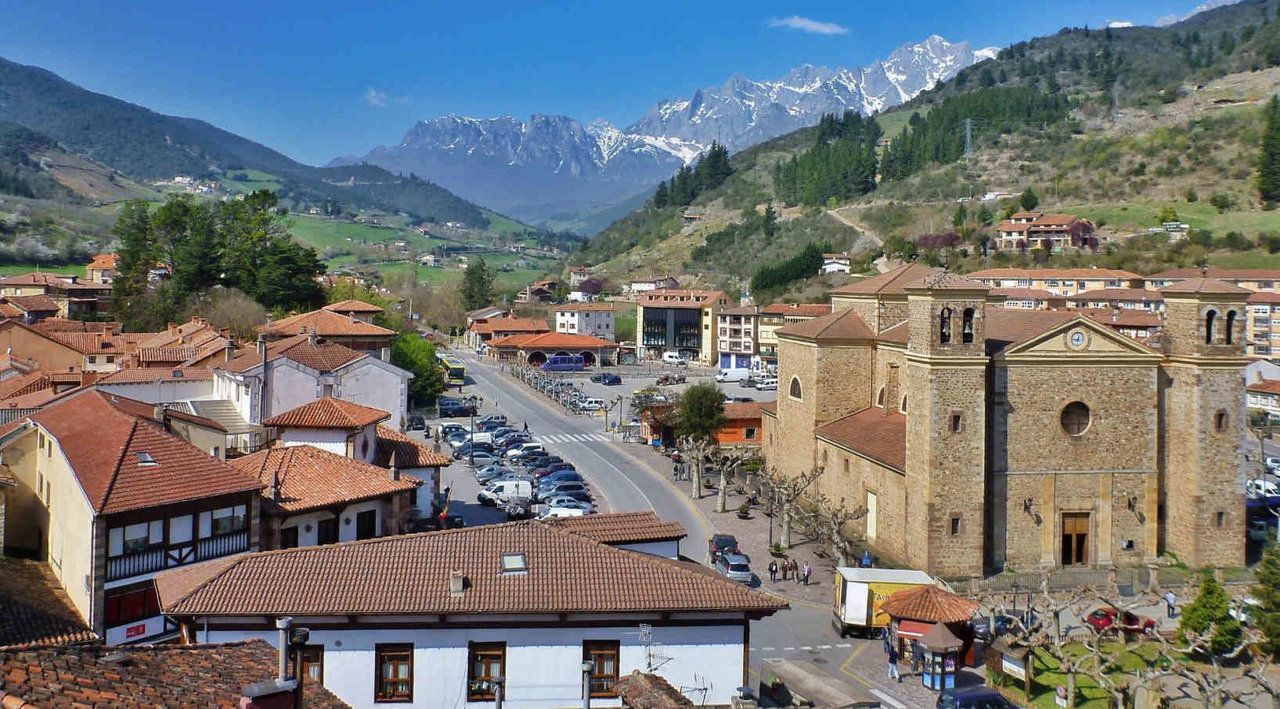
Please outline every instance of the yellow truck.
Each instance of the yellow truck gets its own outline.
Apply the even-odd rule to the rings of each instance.
[[[932,585],[936,582],[928,573],[916,570],[858,568],[854,567],[838,567],[835,576],[835,596],[833,608],[833,626],[842,638],[852,633],[865,637],[877,635],[879,629],[889,626],[889,617],[880,610],[881,605],[892,593],[925,585]]]

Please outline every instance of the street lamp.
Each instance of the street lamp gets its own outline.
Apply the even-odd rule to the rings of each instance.
[[[478,396],[472,395],[467,398],[469,404],[470,418],[471,440],[468,447],[469,465],[474,468],[474,455],[476,439],[475,420]]]
[[[594,662],[587,660],[581,663],[582,676],[583,709],[590,709],[591,685],[591,678],[594,667]]]

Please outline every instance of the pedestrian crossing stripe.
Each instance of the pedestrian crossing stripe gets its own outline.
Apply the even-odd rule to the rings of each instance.
[[[612,439],[603,434],[546,434],[544,435],[536,435],[533,437],[535,441],[543,443],[565,443],[608,442]]]

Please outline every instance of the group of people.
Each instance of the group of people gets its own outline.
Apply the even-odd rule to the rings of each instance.
[[[887,657],[888,665],[887,674],[888,678],[901,683],[901,674],[899,668],[899,664],[902,659],[899,652],[899,644],[889,628],[885,628],[883,634],[884,651]],[[918,640],[912,639],[910,643],[911,663],[911,674],[918,674],[922,672],[925,662],[924,649]]]
[[[795,559],[787,558],[780,563],[776,560],[771,561],[768,567],[771,582],[777,583],[780,572],[783,580],[794,580],[801,581],[805,586],[809,585],[812,572],[812,568],[807,561],[799,565]]]

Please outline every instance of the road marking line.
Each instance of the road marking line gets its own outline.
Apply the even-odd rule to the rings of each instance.
[[[801,646],[800,649],[805,650],[811,650],[814,648],[811,646]]]
[[[841,648],[848,648],[852,647],[852,644],[848,643],[839,643],[834,647]]]
[[[865,680],[849,671],[847,668],[850,663],[860,655],[863,650],[872,643],[864,643],[856,647],[849,655],[839,668],[840,672],[869,688],[873,686]]]
[[[906,709],[906,705],[899,702],[888,694],[871,687],[870,692],[895,709]]]
[[[817,647],[820,649],[830,649],[833,647],[830,645],[822,645]]]
[[[794,651],[795,649],[795,647],[784,647],[783,650],[786,651]]]
[[[764,651],[773,651],[776,649],[773,647],[762,647],[761,650]]]

